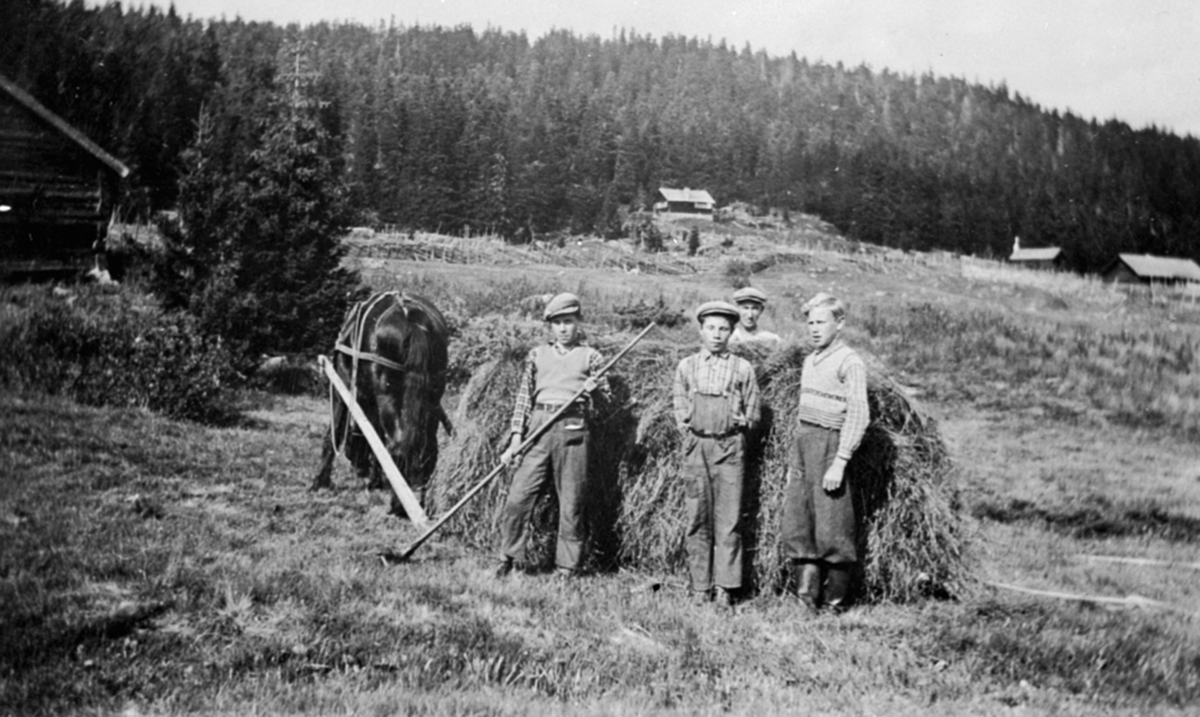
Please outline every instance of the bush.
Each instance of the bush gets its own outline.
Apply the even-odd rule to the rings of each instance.
[[[201,337],[194,319],[186,314],[164,312],[144,294],[132,289],[110,292],[82,286],[77,294],[55,296],[41,288],[27,288],[4,296],[6,308],[0,327],[0,383],[9,387],[61,395],[89,405],[140,406],[172,417],[212,422],[227,420],[232,413],[222,389],[233,376],[229,354],[219,341]]]
[[[734,290],[739,289],[749,285],[751,273],[751,267],[744,261],[738,259],[728,260],[725,266],[724,271],[725,276]]]

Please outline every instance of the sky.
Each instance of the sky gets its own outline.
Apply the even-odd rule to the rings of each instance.
[[[308,23],[324,20],[349,20],[369,24],[393,20],[399,25],[466,25],[525,31],[532,41],[554,27],[607,38],[620,28],[655,37],[671,34],[721,41],[740,49],[747,44],[776,56],[795,52],[798,57],[909,74],[933,73],[988,85],[1006,84],[1009,90],[1048,110],[1069,111],[1086,119],[1118,119],[1138,128],[1149,126],[1200,138],[1200,0],[809,0],[173,0],[178,13],[184,16]],[[126,6],[165,5],[166,0],[135,0]]]

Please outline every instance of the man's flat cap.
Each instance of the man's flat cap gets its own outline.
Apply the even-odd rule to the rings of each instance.
[[[710,301],[701,305],[696,312],[696,317],[697,321],[702,323],[705,316],[712,315],[720,315],[728,317],[735,324],[741,319],[741,313],[736,307],[729,303],[724,301]]]
[[[581,304],[579,298],[575,295],[571,293],[560,293],[552,298],[547,304],[544,311],[544,320],[548,321],[555,317],[581,313]]]
[[[749,286],[737,290],[732,297],[734,302],[739,304],[745,302],[753,302],[761,305],[767,303],[767,295],[759,289]]]

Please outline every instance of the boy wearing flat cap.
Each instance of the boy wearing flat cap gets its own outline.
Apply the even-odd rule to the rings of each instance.
[[[563,293],[551,298],[543,314],[552,338],[547,343],[534,347],[527,356],[512,415],[510,444],[500,458],[506,466],[517,457],[516,452],[528,432],[538,429],[581,390],[587,391],[584,397],[572,403],[550,428],[539,437],[521,458],[513,477],[501,518],[501,562],[495,573],[501,577],[511,572],[515,563],[527,563],[527,543],[529,523],[538,496],[548,480],[552,480],[559,505],[559,521],[556,550],[557,573],[563,577],[574,577],[581,567],[588,452],[588,417],[591,400],[597,392],[601,400],[608,400],[608,381],[602,376],[595,378],[603,364],[601,354],[581,341],[579,322],[582,318],[580,301],[574,294]]]
[[[760,328],[758,324],[758,320],[765,308],[767,297],[765,293],[753,287],[747,286],[736,291],[732,298],[738,308],[740,316],[739,321],[730,338],[730,345],[755,343],[760,345],[773,346],[780,344],[782,340],[778,335]]]
[[[752,364],[728,351],[729,338],[741,315],[737,308],[725,301],[712,301],[699,306],[696,316],[700,326],[701,350],[681,360],[674,377],[673,403],[675,420],[682,437],[683,458],[681,468],[688,518],[686,540],[691,587],[699,601],[712,600],[714,587],[721,606],[731,606],[733,594],[742,587],[743,551],[740,526],[744,469],[745,434],[756,427],[760,414],[759,390]]]

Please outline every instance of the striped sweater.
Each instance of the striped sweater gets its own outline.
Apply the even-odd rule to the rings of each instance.
[[[810,353],[804,360],[801,381],[801,392],[797,414],[800,421],[841,431],[837,455],[848,461],[860,444],[870,421],[867,398],[865,365],[860,356],[840,340],[836,340],[822,351]]]

